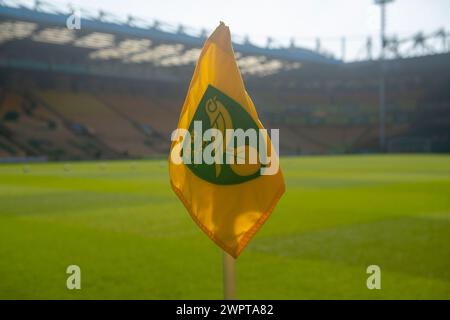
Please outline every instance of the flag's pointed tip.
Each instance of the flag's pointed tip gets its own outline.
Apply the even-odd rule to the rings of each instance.
[[[229,46],[229,43],[231,43],[231,36],[229,28],[222,20],[219,25],[211,35],[209,39],[209,40],[225,47]]]
[[[218,25],[217,29],[225,29],[229,31],[229,27],[222,21],[220,21],[219,26]]]

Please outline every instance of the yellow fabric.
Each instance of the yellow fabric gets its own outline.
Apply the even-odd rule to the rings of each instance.
[[[234,257],[238,257],[249,241],[269,216],[285,190],[284,180],[280,169],[275,175],[261,176],[243,183],[232,185],[218,185],[205,181],[193,174],[185,164],[174,164],[169,157],[169,171],[172,188],[181,200],[193,219],[206,234],[224,250]],[[209,84],[214,86],[239,103],[252,117],[260,128],[264,128],[259,120],[254,106],[245,89],[232,47],[229,28],[221,23],[205,43],[195,69],[179,120],[178,128],[188,129],[197,107]]]

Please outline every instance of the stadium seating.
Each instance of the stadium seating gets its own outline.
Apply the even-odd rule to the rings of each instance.
[[[88,93],[77,93],[50,90],[44,91],[39,95],[45,102],[51,108],[61,115],[66,121],[79,124],[86,128],[87,132],[103,143],[114,152],[120,155],[140,156],[151,154],[152,148],[146,144],[146,138],[129,120]]]
[[[167,155],[170,145],[170,134],[176,126],[186,91],[187,82],[172,82],[133,80],[91,76],[77,76],[68,72],[55,74],[45,73],[36,74],[11,69],[0,76],[0,157],[31,156],[45,156],[51,159],[83,159],[141,157]],[[301,73],[269,76],[259,80],[250,81],[249,91],[265,128],[280,128],[280,154],[308,154],[370,152],[379,151],[379,124],[378,85],[371,73],[366,74],[363,69],[352,75],[345,65],[338,69],[339,73],[322,76],[312,74],[310,79]],[[448,90],[442,85],[443,81],[426,81],[428,74],[409,71],[408,77],[389,77],[386,99],[386,132],[388,151],[413,150],[450,151],[450,123]]]
[[[0,157],[4,158],[13,157],[21,157],[25,156],[25,154],[23,150],[19,148],[11,142],[11,140],[6,138],[2,136],[0,136]]]
[[[2,120],[3,136],[1,145],[4,155],[6,152],[8,156],[47,156],[53,159],[75,159],[94,158],[102,154],[101,147],[93,145],[90,139],[82,136],[76,135],[67,128],[65,122],[36,101],[30,94],[11,91],[4,91],[3,98],[0,107],[0,116]],[[16,115],[11,118],[11,114]]]
[[[145,95],[140,96],[122,95],[109,95],[101,95],[99,98],[104,104],[109,106],[119,114],[130,121],[137,128],[149,137],[152,144],[153,149],[160,152],[168,150],[170,139],[170,134],[177,124],[178,113],[181,108],[181,102],[178,106],[175,101],[166,101],[157,97]]]

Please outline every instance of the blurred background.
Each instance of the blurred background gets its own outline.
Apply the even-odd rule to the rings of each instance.
[[[445,14],[450,9],[447,1],[349,1],[342,3],[334,1],[318,4],[312,1],[304,1],[298,4],[279,2],[275,8],[268,2],[246,2],[241,5],[200,1],[187,7],[199,13],[186,14],[187,4],[179,1],[162,4],[143,3],[139,5],[110,1],[96,2],[99,8],[91,8],[89,0],[70,3],[59,1],[2,1],[0,9],[0,153],[2,159],[90,159],[135,158],[167,154],[170,132],[176,127],[177,119],[197,59],[204,40],[221,18],[230,24],[235,41],[234,46],[237,59],[248,88],[263,122],[268,128],[281,128],[281,151],[282,155],[305,154],[387,152],[450,152],[450,91],[448,87],[450,71],[448,20]],[[163,19],[179,19],[178,23],[167,23]],[[153,18],[138,17],[141,12]],[[197,22],[194,27],[183,24]],[[202,23],[209,29],[199,28]]]

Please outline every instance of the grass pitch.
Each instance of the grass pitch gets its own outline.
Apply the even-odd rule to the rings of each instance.
[[[0,165],[0,299],[41,299],[122,298],[153,299],[222,299],[221,251],[198,228],[170,189],[166,161],[112,161],[106,162],[59,163],[24,165]],[[288,190],[270,218],[237,261],[237,294],[240,299],[305,299],[328,298],[334,299],[359,298],[379,299],[434,298],[450,299],[450,156],[413,156],[352,156],[285,158],[281,162]],[[73,264],[81,266],[81,290],[69,291],[66,287],[66,267]],[[381,266],[381,290],[368,290],[366,286],[366,267],[373,264]]]

